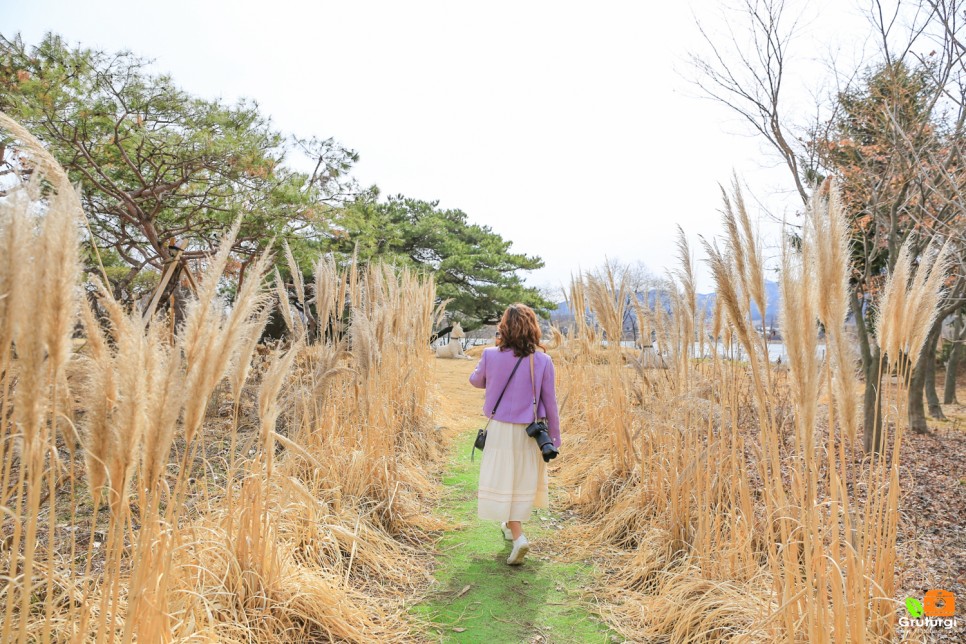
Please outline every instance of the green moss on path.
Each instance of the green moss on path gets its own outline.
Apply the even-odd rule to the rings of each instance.
[[[523,565],[512,567],[505,564],[511,548],[496,523],[478,520],[476,495],[479,461],[470,463],[467,449],[476,433],[474,429],[460,431],[443,484],[445,488],[439,513],[456,527],[445,534],[438,545],[437,587],[426,600],[413,608],[413,613],[430,624],[426,634],[431,641],[498,644],[522,642],[574,642],[607,643],[620,640],[592,612],[582,596],[589,583],[591,571],[586,564],[555,562],[553,551],[558,538],[559,518],[543,510],[535,511],[532,521],[523,525],[531,544],[531,551]]]

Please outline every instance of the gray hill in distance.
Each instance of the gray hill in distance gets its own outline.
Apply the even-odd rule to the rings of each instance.
[[[778,323],[779,312],[781,303],[781,296],[780,287],[777,282],[765,281],[766,295],[766,306],[764,324],[768,326]],[[652,289],[646,293],[638,293],[637,297],[642,302],[646,296],[649,306],[653,307],[658,298],[666,310],[670,308],[670,297],[666,290],[660,289]],[[716,293],[697,294],[697,308],[700,316],[702,311],[707,317],[712,314],[717,295]],[[550,316],[553,321],[572,319],[572,314],[566,302],[560,302]],[[756,305],[752,304],[752,321],[762,323],[762,317]]]

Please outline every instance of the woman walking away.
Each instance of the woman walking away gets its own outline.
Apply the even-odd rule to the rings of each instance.
[[[486,348],[469,381],[474,387],[485,388],[484,414],[489,418],[486,442],[481,464],[478,497],[480,519],[500,521],[504,537],[514,543],[507,564],[521,565],[529,549],[529,543],[520,525],[529,519],[533,507],[548,508],[548,485],[545,458],[552,458],[561,444],[558,412],[554,384],[554,366],[548,354],[536,352],[545,348],[540,344],[540,330],[534,310],[518,302],[507,308],[498,325],[496,347]],[[546,446],[542,449],[525,431],[536,418],[546,419],[553,448]]]

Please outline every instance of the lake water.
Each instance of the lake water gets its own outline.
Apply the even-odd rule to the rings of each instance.
[[[784,342],[768,343],[768,357],[770,362],[787,362],[788,356]],[[717,346],[718,353],[722,357],[737,360],[747,360],[747,354],[741,347],[736,345],[730,350],[720,342]],[[475,338],[467,341],[466,346],[493,345],[493,340]],[[826,352],[826,345],[821,343],[817,345],[817,355],[818,359],[824,359]],[[621,341],[621,346],[632,349],[636,347],[634,341]],[[704,357],[711,357],[711,347],[704,345]],[[695,343],[694,348],[695,354],[699,356],[701,349],[700,343]],[[606,340],[601,343],[606,346]]]
[[[784,343],[768,343],[768,357],[771,362],[788,361],[788,355]],[[719,344],[718,349],[719,355],[732,359],[741,360],[747,360],[747,353],[739,346],[733,347],[734,350],[729,352],[725,346]],[[816,350],[818,359],[824,359],[826,352],[826,344],[818,344]],[[705,346],[705,357],[710,357],[709,347]],[[694,349],[696,353],[700,350],[697,342]]]
[[[740,345],[733,345],[730,349],[721,343],[718,343],[717,348],[718,355],[724,358],[743,361],[748,359],[748,355]],[[788,355],[784,343],[779,342],[767,344],[768,358],[770,362],[788,362]],[[694,343],[694,355],[706,358],[711,358],[714,348],[704,344],[702,356],[702,347],[700,343]],[[818,344],[816,349],[818,359],[824,359],[826,352],[826,348],[825,344]],[[622,345],[630,348],[634,348],[634,343],[625,341]]]

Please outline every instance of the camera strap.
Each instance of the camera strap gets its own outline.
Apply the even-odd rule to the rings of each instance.
[[[537,411],[537,398],[535,382],[534,371],[534,363],[535,361],[534,354],[530,354],[530,377],[532,386],[533,398],[533,404],[534,422],[538,422]]]

